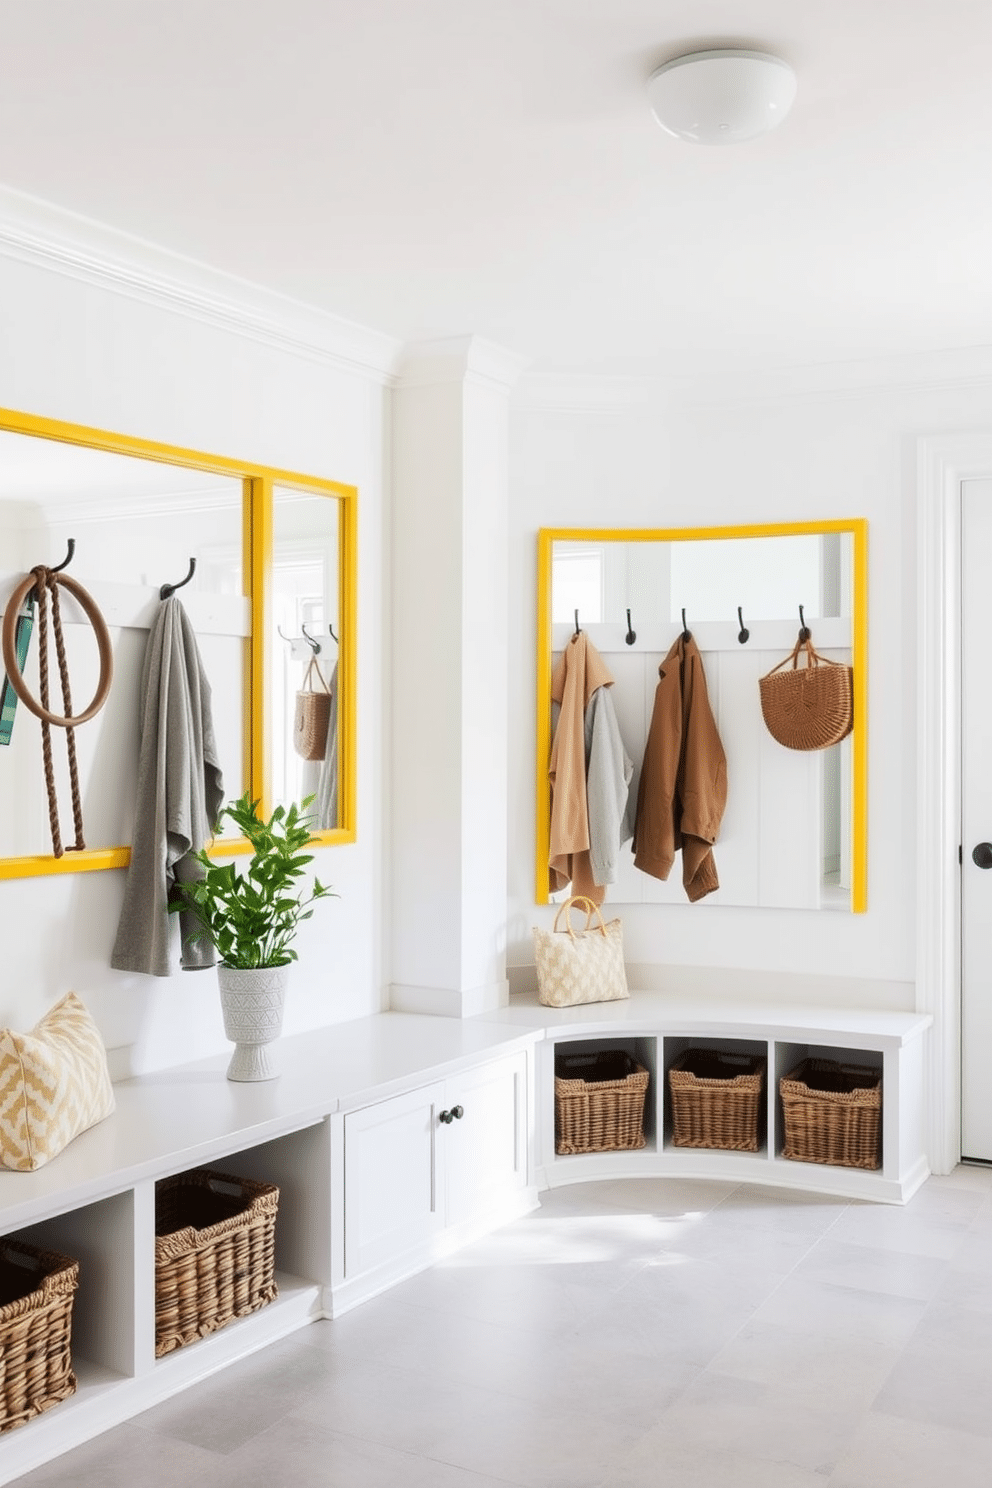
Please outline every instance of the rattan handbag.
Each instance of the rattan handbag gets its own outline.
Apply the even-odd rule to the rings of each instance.
[[[552,932],[534,926],[533,933],[539,1000],[542,1005],[560,1008],[587,1003],[625,999],[629,997],[623,957],[622,928],[619,918],[605,924],[599,910],[588,897],[578,896],[568,899],[559,909]],[[570,914],[573,906],[586,913],[586,926],[577,933],[571,925]],[[559,932],[559,922],[564,914],[565,929]],[[594,915],[599,925],[592,924]]]
[[[790,749],[808,751],[827,748],[846,737],[853,728],[853,667],[821,656],[814,650],[811,638],[799,639],[791,654],[759,680],[762,715],[768,730],[779,743]],[[806,666],[799,667],[799,655],[805,648]]]
[[[296,753],[306,761],[324,760],[332,696],[314,656],[308,666],[303,681],[303,687],[296,695],[293,741]],[[316,690],[311,679],[314,671],[323,691]]]

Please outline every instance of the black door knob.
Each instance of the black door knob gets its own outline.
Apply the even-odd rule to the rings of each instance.
[[[448,1110],[442,1110],[439,1114],[438,1120],[443,1124],[451,1124],[454,1118],[453,1113]]]
[[[459,1120],[463,1117],[464,1113],[463,1107],[461,1105],[457,1105],[451,1109],[451,1117]]]
[[[986,869],[992,868],[992,843],[988,842],[981,842],[975,846],[972,852],[972,857],[973,861],[979,868]]]

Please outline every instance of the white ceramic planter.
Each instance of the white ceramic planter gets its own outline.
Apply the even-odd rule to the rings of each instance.
[[[280,1037],[289,966],[248,969],[236,969],[219,965],[217,971],[226,1036],[236,1045],[227,1072],[227,1078],[234,1081],[261,1081],[277,1077],[279,1072],[271,1056],[269,1045]]]

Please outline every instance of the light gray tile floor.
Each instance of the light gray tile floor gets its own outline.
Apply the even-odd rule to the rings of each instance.
[[[544,1194],[540,1210],[336,1321],[317,1323],[22,1479],[21,1488],[404,1488],[826,1488],[987,1488],[992,1481],[992,1171],[963,1167],[930,1181],[906,1208],[857,1204],[746,1185],[650,1180],[579,1185]]]

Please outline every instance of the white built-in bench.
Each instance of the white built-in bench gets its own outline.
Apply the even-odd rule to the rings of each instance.
[[[35,1174],[0,1172],[0,1231],[70,1255],[81,1263],[73,1326],[73,1360],[80,1387],[74,1397],[0,1439],[0,1483],[12,1479],[317,1317],[333,1317],[485,1232],[535,1207],[540,1187],[624,1175],[690,1175],[802,1187],[858,1198],[905,1201],[928,1175],[922,1140],[923,1035],[930,1019],[910,1013],[807,1010],[731,1006],[639,992],[628,1001],[555,1012],[526,997],[497,1012],[466,1020],[389,1013],[284,1039],[279,1046],[282,1078],[262,1084],[233,1084],[225,1078],[227,1055],[118,1083],[116,1113]],[[883,1072],[883,1166],[875,1173],[784,1161],[774,1078],[769,1078],[766,1150],[749,1154],[672,1149],[667,1138],[664,1071],[680,1050],[699,1043],[767,1052],[769,1073],[777,1078],[808,1052],[879,1063]],[[157,1360],[154,1353],[154,1201],[156,1180],[203,1164],[280,1185],[276,1239],[277,1301],[214,1335]],[[562,1158],[554,1154],[554,1056],[562,1044],[627,1049],[652,1071],[644,1150]]]

